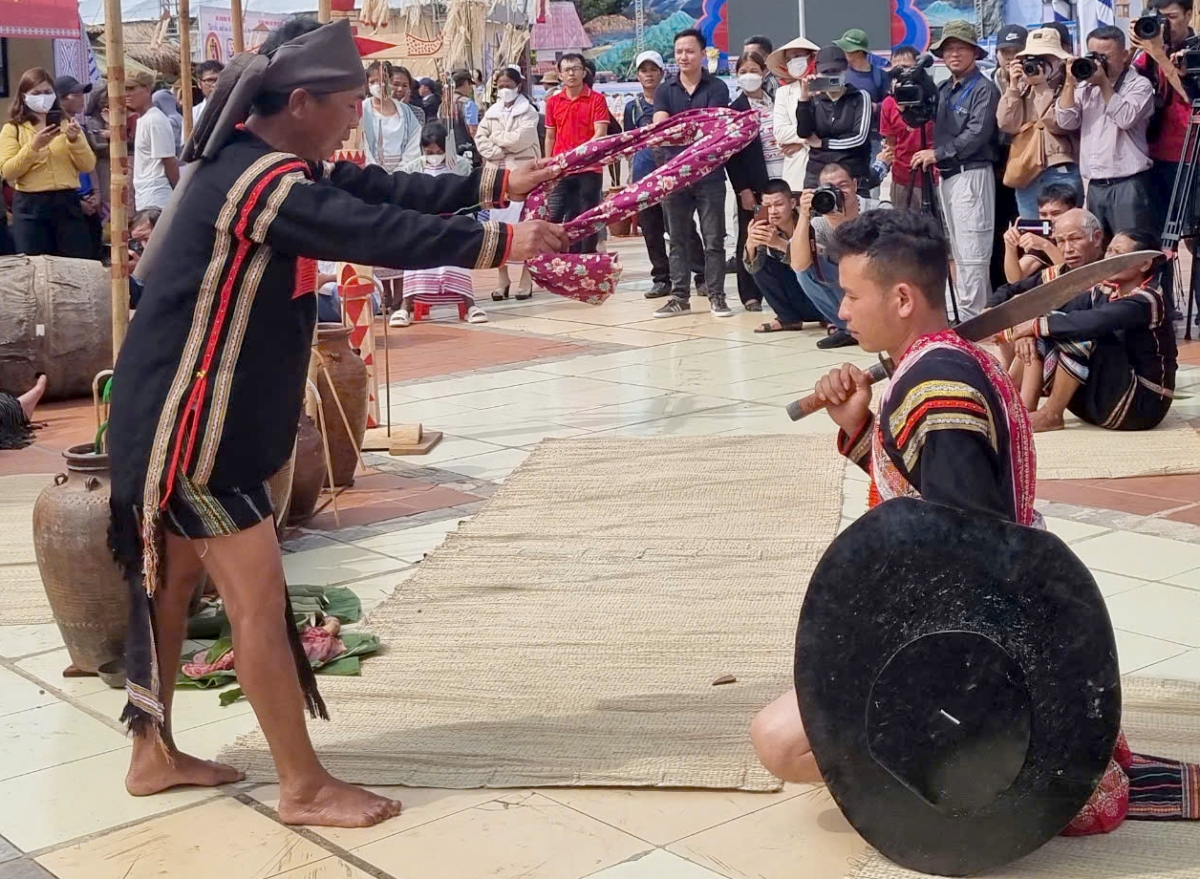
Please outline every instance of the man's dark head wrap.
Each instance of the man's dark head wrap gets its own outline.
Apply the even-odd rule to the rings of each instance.
[[[273,49],[264,54],[245,53],[235,56],[222,72],[200,119],[182,153],[182,160],[186,163],[174,192],[135,271],[135,277],[145,280],[158,256],[157,243],[165,238],[178,205],[199,165],[215,158],[238,126],[247,120],[256,102],[269,95],[286,96],[298,88],[320,96],[365,87],[365,71],[347,19],[335,23],[320,26],[285,42]]]

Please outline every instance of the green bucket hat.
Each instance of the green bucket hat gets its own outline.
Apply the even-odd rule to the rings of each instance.
[[[847,30],[839,40],[834,41],[834,44],[847,53],[854,52],[869,52],[869,39],[867,33],[861,29],[855,28]]]
[[[964,20],[950,20],[943,25],[940,38],[930,46],[930,51],[937,57],[942,57],[944,44],[949,40],[957,40],[972,46],[975,50],[977,59],[984,59],[988,54],[979,44],[974,25]]]

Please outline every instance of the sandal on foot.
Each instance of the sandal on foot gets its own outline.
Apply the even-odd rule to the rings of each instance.
[[[389,327],[394,328],[405,328],[410,326],[412,322],[410,313],[405,309],[401,308],[392,314],[389,321]]]
[[[776,321],[765,323],[753,331],[756,333],[772,333],[792,331],[798,331],[803,329],[803,323],[789,324],[784,324],[780,321],[776,327]]]
[[[472,306],[468,311],[466,317],[467,322],[473,324],[486,323],[488,319],[487,315],[481,307],[477,306]]]
[[[509,297],[509,287],[505,286],[492,292],[491,297],[492,300],[497,302],[507,300]]]
[[[533,293],[532,289],[528,289],[530,290],[519,291],[516,293],[515,298],[516,300],[523,301],[531,299]]]

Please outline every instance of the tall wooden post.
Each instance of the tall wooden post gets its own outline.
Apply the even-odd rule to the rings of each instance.
[[[181,77],[181,99],[183,122],[183,137],[185,142],[190,138],[193,125],[193,86],[192,77],[193,69],[190,39],[190,17],[189,0],[178,0],[178,16],[180,47]]]
[[[244,50],[244,34],[242,8],[241,0],[230,0],[231,17],[231,21],[233,32],[233,48],[234,54],[241,54]]]
[[[127,331],[129,319],[128,237],[128,204],[130,179],[127,143],[127,117],[125,99],[124,43],[121,4],[120,0],[105,0],[105,46],[107,65],[110,159],[111,312],[114,365]]]
[[[332,18],[332,0],[319,0],[318,7],[318,21],[323,24],[331,22]]]

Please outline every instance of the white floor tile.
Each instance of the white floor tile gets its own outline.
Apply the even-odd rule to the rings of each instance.
[[[1090,568],[1153,581],[1166,579],[1200,567],[1200,545],[1131,532],[1112,532],[1085,539],[1072,545],[1072,549]]]
[[[1149,581],[1101,571],[1095,570],[1091,572],[1099,587],[1103,596],[1107,597],[1134,590],[1148,584]]]
[[[8,779],[123,748],[128,743],[124,735],[63,701],[0,718],[0,753],[7,756],[0,763],[0,780]]]
[[[81,697],[104,691],[109,687],[97,676],[64,678],[61,673],[72,664],[69,655],[65,648],[60,650],[35,655],[19,661],[16,666],[26,672],[33,675],[50,686],[71,697]]]
[[[589,879],[723,879],[723,875],[707,869],[664,850],[658,849],[648,854],[593,874]]]
[[[359,541],[355,545],[363,550],[381,554],[403,561],[406,565],[421,561],[425,554],[434,549],[444,541],[447,534],[458,529],[460,518],[450,518],[442,521],[391,532]],[[393,575],[399,577],[400,568]],[[350,583],[351,589],[356,584]]]
[[[0,626],[0,656],[11,659],[15,659],[33,654],[62,648],[64,643],[56,623],[34,625]]]
[[[475,479],[494,481],[503,480],[530,455],[526,449],[512,448],[499,451],[443,463],[441,468]]]
[[[1112,529],[1101,526],[1071,520],[1049,517],[1045,518],[1047,529],[1069,544],[1101,534]]]
[[[1135,674],[1141,676],[1168,679],[1184,680],[1200,682],[1200,649],[1193,649],[1166,660],[1139,669]]]
[[[1200,647],[1200,629],[1196,625],[1196,620],[1200,619],[1200,592],[1162,583],[1152,583],[1137,589],[1115,595],[1106,600],[1114,627],[1191,647]]]
[[[3,717],[54,703],[58,701],[56,696],[50,694],[38,685],[15,673],[6,669],[0,668],[0,717]]]
[[[1132,674],[1155,664],[1182,654],[1187,651],[1186,647],[1159,639],[1129,632],[1115,628],[1119,667],[1122,674]]]
[[[396,559],[355,546],[341,544],[284,555],[283,560],[288,583],[325,586],[332,585],[401,569],[405,565]]]

